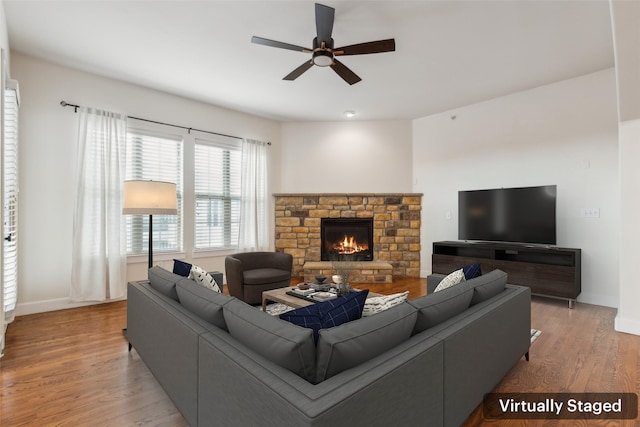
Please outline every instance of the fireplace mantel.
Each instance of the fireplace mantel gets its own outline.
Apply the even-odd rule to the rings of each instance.
[[[391,265],[393,277],[419,277],[420,267],[420,234],[422,193],[275,193],[274,197],[275,213],[275,250],[292,254],[294,260],[293,276],[303,278],[305,262],[317,262],[321,261],[320,240],[321,218],[372,218],[374,223],[374,250],[373,261],[385,262]]]

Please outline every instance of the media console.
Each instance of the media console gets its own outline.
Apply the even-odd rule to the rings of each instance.
[[[508,275],[508,283],[530,287],[532,294],[557,298],[568,299],[570,309],[581,292],[581,249],[521,245],[505,243],[482,242],[449,241],[433,242],[432,269],[433,273],[447,274],[466,265],[474,263],[480,263],[483,272],[488,272],[494,269],[504,270]]]

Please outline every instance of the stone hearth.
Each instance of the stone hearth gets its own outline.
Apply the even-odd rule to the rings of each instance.
[[[332,193],[290,193],[286,194],[274,194],[275,202],[275,249],[281,252],[290,253],[293,257],[293,276],[308,281],[316,270],[330,271],[331,263],[318,264],[321,260],[320,239],[321,218],[373,218],[374,224],[374,254],[372,262],[361,262],[362,266],[356,274],[355,282],[371,282],[388,283],[392,277],[419,277],[420,269],[420,235],[422,194],[414,193],[357,194],[353,193],[338,194]],[[305,263],[309,263],[305,273]]]

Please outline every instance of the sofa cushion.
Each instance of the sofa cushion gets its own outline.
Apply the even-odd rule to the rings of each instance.
[[[174,259],[173,273],[184,277],[188,277],[191,271],[192,265],[193,264],[187,263],[185,262],[180,260]]]
[[[269,360],[295,373],[308,381],[313,382],[315,378],[315,345],[312,330],[300,327],[271,316],[238,300],[234,299],[223,306],[224,318],[231,336],[252,350]]]
[[[418,315],[414,330],[414,334],[419,333],[444,321],[463,312],[469,307],[474,291],[473,287],[466,282],[459,285],[450,287],[441,291],[408,301],[408,303],[418,309]]]
[[[468,280],[478,277],[482,275],[481,266],[479,263],[474,263],[463,267],[463,269],[464,275],[466,280]]]
[[[223,306],[235,298],[227,296],[208,288],[202,286],[189,279],[184,278],[176,284],[176,289],[181,305],[191,312],[210,323],[222,329],[227,330],[223,312]]]
[[[473,296],[470,305],[474,305],[493,297],[503,291],[507,282],[508,274],[501,270],[497,269],[490,272],[469,281],[468,282],[474,289]]]
[[[465,280],[464,272],[462,268],[451,273],[441,280],[437,287],[435,288],[434,292],[439,292],[450,287],[457,285]]]
[[[258,285],[282,281],[290,280],[291,274],[289,271],[271,268],[260,268],[256,269],[250,270],[245,270],[243,274],[244,284],[249,285]]]
[[[390,295],[374,297],[367,298],[363,311],[362,316],[364,317],[372,315],[388,309],[405,301],[409,294],[409,290],[404,292]]]
[[[417,310],[405,302],[386,311],[329,329],[320,330],[319,339],[317,345],[316,382],[321,382],[345,370],[356,366],[400,344],[411,336],[417,316]]]
[[[178,301],[179,299],[176,290],[176,283],[182,279],[183,277],[168,271],[158,266],[154,266],[148,270],[148,276],[151,287],[168,297]]]
[[[327,301],[318,303],[281,314],[280,318],[296,325],[312,329],[314,334],[314,341],[317,342],[319,330],[338,326],[344,323],[359,319],[362,315],[368,290],[364,290]]]

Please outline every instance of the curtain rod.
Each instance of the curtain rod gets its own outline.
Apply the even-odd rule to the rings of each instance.
[[[142,121],[178,128],[185,129],[190,134],[192,130],[198,132],[210,134],[242,140],[244,138],[236,136],[210,131],[193,128],[179,125],[176,125],[158,121],[131,116],[127,116],[127,118]],[[74,108],[74,112],[77,114],[78,108],[82,108],[79,105],[68,103],[64,100],[59,103],[63,107],[70,107]],[[271,142],[267,142],[267,145],[271,146]]]

